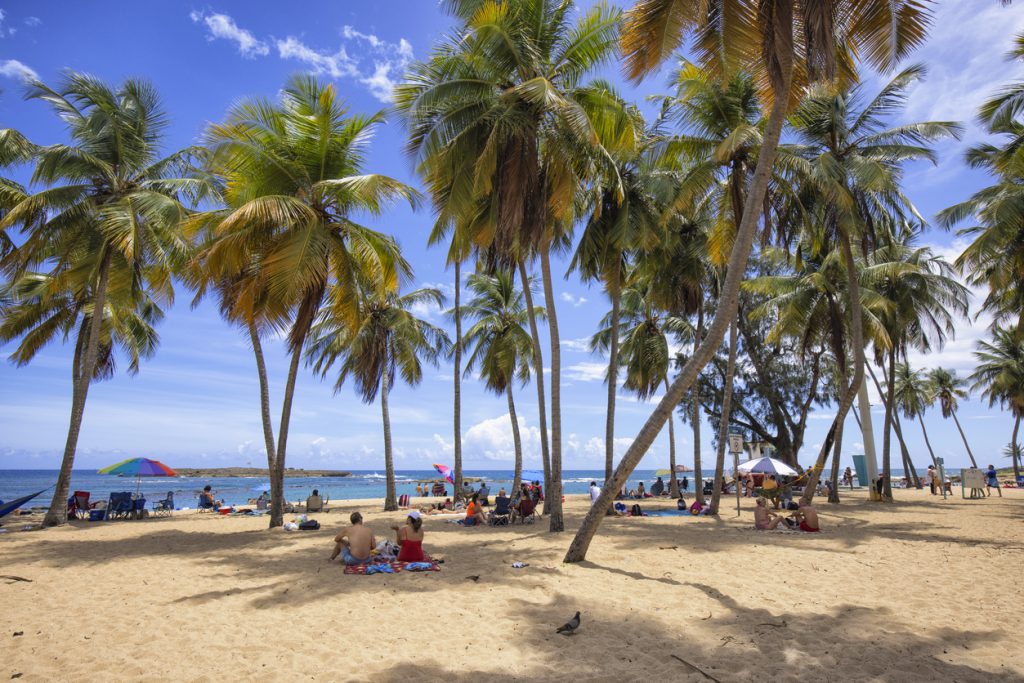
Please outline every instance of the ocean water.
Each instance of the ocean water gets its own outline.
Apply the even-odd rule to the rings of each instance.
[[[144,477],[140,479],[97,474],[94,470],[73,470],[70,491],[89,491],[92,501],[106,500],[111,492],[137,490],[150,501],[162,500],[169,491],[173,491],[176,507],[196,507],[199,492],[208,484],[212,486],[216,497],[231,505],[243,504],[259,495],[268,479],[259,477]],[[385,497],[385,475],[378,471],[354,471],[350,477],[285,477],[285,497],[291,501],[304,501],[314,488],[331,501]],[[10,500],[55,485],[59,470],[0,470],[0,501]],[[604,470],[563,470],[563,491],[568,494],[587,493],[591,481],[603,482]],[[396,470],[396,493],[414,495],[417,482],[438,479],[437,473],[432,470]],[[465,478],[485,480],[494,494],[502,487],[511,489],[513,474],[511,470],[469,470],[464,471]],[[626,485],[633,489],[642,480],[648,489],[655,480],[654,470],[635,470]],[[53,491],[48,490],[28,505],[47,506]],[[681,485],[684,477],[688,479],[690,494],[694,489],[694,474],[678,474]],[[714,475],[714,470],[703,470],[704,476],[711,479]],[[894,478],[903,476],[902,470],[893,470]],[[448,496],[452,494],[452,486],[446,483]]]
[[[92,501],[106,499],[111,492],[139,490],[150,502],[162,499],[173,490],[176,507],[196,507],[199,492],[208,484],[212,486],[216,497],[228,504],[242,504],[259,495],[267,479],[259,477],[144,477],[140,479],[97,474],[94,470],[73,470],[70,491],[89,491]],[[379,471],[354,471],[350,477],[285,477],[285,497],[291,501],[304,501],[315,487],[321,495],[333,501],[385,497],[385,475]],[[58,470],[0,470],[0,500],[10,500],[55,485]],[[563,470],[563,490],[569,494],[587,493],[591,481],[603,482],[604,469],[598,470]],[[396,489],[398,495],[406,494],[415,495],[415,487],[419,481],[439,479],[438,474],[432,470],[396,470]],[[511,488],[513,477],[512,470],[469,470],[463,472],[467,479],[484,479],[495,494],[501,487]],[[628,486],[633,489],[642,480],[648,488],[655,480],[654,470],[636,470],[630,478]],[[47,506],[53,492],[48,490],[28,505]],[[693,473],[678,476],[688,476],[689,488],[693,492]],[[713,477],[713,470],[704,470],[705,477]],[[447,483],[447,494],[451,496],[452,486]]]

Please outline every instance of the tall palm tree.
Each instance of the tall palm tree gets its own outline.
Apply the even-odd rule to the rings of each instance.
[[[900,72],[864,105],[862,88],[843,89],[823,84],[812,86],[791,118],[798,143],[787,151],[793,157],[790,161],[807,189],[823,204],[824,227],[830,239],[838,243],[846,271],[850,305],[851,348],[854,358],[853,380],[837,409],[837,415],[823,445],[804,494],[805,502],[813,497],[817,478],[831,449],[836,427],[846,416],[861,387],[865,370],[864,350],[866,346],[862,321],[860,286],[853,245],[856,241],[865,251],[882,238],[887,227],[896,224],[923,224],[922,218],[901,190],[902,165],[911,160],[937,161],[929,143],[949,137],[958,137],[963,126],[949,122],[921,122],[888,127],[888,117],[903,106],[910,86],[923,75],[923,66],[911,66]]]
[[[513,437],[515,457],[513,491],[519,491],[522,471],[522,445],[513,392],[514,380],[519,379],[524,385],[537,370],[533,365],[533,346],[530,334],[526,328],[530,314],[525,305],[523,291],[516,288],[513,273],[499,270],[492,275],[476,274],[469,276],[467,285],[474,295],[464,310],[469,319],[475,321],[466,333],[462,343],[471,351],[464,370],[467,374],[478,368],[486,389],[506,396]],[[544,311],[540,309],[533,312],[538,318],[543,319]]]
[[[656,128],[646,126],[639,112],[632,110],[626,120],[626,129],[615,136],[617,144],[606,144],[613,166],[607,173],[598,176],[587,194],[587,218],[570,266],[578,271],[584,281],[602,281],[610,301],[607,394],[605,441],[605,479],[610,478],[613,470],[615,409],[619,374],[619,333],[621,294],[628,268],[634,260],[642,259],[665,240],[661,216],[665,198],[656,196],[658,190],[667,188],[674,183],[664,181],[673,174],[666,166],[666,156],[657,149],[661,139]]]
[[[450,344],[447,334],[441,329],[415,316],[411,309],[419,304],[430,304],[440,307],[444,300],[439,290],[424,287],[401,296],[387,289],[366,291],[355,321],[346,315],[338,316],[332,306],[325,306],[311,332],[307,357],[315,372],[324,377],[337,361],[339,365],[334,391],[338,392],[350,376],[362,401],[372,403],[380,393],[383,432],[386,486],[385,511],[398,510],[395,483],[389,403],[389,394],[395,383],[396,373],[411,387],[422,381],[422,361],[426,361],[437,367],[438,358]]]
[[[988,399],[990,407],[998,403],[1009,408],[1014,417],[1014,426],[1010,444],[1016,447],[1021,419],[1024,414],[1024,338],[1012,331],[996,327],[993,331],[992,341],[980,341],[974,354],[979,364],[970,378],[974,382],[972,389],[980,391],[982,397]],[[1020,475],[1019,449],[1013,447],[1011,453],[1015,478]]]
[[[622,39],[628,74],[635,80],[652,71],[691,34],[697,38],[698,65],[726,74],[742,69],[754,74],[765,100],[771,103],[764,130],[760,153],[752,176],[721,291],[720,304],[704,338],[643,427],[577,533],[564,559],[568,562],[581,562],[614,494],[638,464],[668,417],[715,353],[736,313],[740,285],[745,273],[792,94],[803,89],[801,79],[855,79],[853,54],[858,54],[877,68],[890,69],[924,40],[931,15],[920,5],[909,11],[882,0],[850,6],[839,0],[812,2],[808,0],[780,0],[769,3],[728,3],[722,6],[703,0],[639,0],[628,14]]]
[[[896,411],[896,393],[889,389],[896,386],[896,367],[899,355],[906,359],[908,348],[913,347],[925,352],[942,346],[947,335],[953,334],[956,319],[967,314],[967,289],[955,279],[952,266],[928,248],[913,246],[914,233],[903,233],[884,236],[885,242],[871,254],[870,263],[876,267],[869,269],[870,287],[892,304],[882,318],[888,332],[889,343],[886,348],[877,350],[886,355],[885,412],[883,447],[884,497],[891,499],[890,434],[895,429]],[[908,476],[915,477],[910,461]]]
[[[913,370],[908,363],[897,363],[894,384],[896,405],[904,417],[908,419],[917,419],[921,427],[926,446],[933,464],[937,467],[937,463],[934,452],[929,439],[923,417],[924,413],[934,400],[929,382],[923,369]]]
[[[396,90],[396,106],[410,122],[409,147],[441,212],[466,223],[472,242],[489,249],[507,266],[534,255],[539,259],[550,333],[551,468],[546,499],[550,501],[549,530],[562,532],[561,473],[560,346],[549,252],[573,224],[574,199],[583,183],[593,176],[602,151],[598,132],[585,106],[596,92],[581,83],[588,73],[612,58],[618,35],[620,11],[600,4],[578,14],[572,1],[537,0],[448,0],[443,5],[459,23],[451,36],[435,46],[430,59],[413,65],[404,84]]]
[[[667,389],[669,368],[672,361],[671,343],[693,335],[692,327],[685,317],[667,313],[657,307],[652,289],[643,279],[631,278],[623,290],[621,299],[620,358],[625,371],[623,388],[634,393],[642,400],[647,400],[663,387]],[[611,344],[611,315],[610,311],[601,321],[601,327],[591,340],[592,350],[607,351]],[[669,465],[670,475],[674,480],[676,461],[674,426],[670,420],[668,433],[669,443]],[[671,494],[678,495],[678,486]]]
[[[958,377],[955,371],[939,367],[931,370],[928,375],[931,394],[939,403],[943,419],[953,418],[963,442],[973,467],[978,466],[956,414],[959,400],[968,398],[968,393],[966,389],[968,383],[966,379]]]
[[[968,284],[988,287],[988,293],[981,310],[991,312],[997,325],[1012,323],[1019,329],[1024,329],[1024,240],[1024,158],[1019,151],[1024,143],[1024,119],[1021,106],[1024,83],[1016,83],[1005,87],[982,105],[979,115],[991,134],[999,141],[975,146],[968,150],[966,159],[969,166],[985,170],[995,178],[995,183],[976,192],[970,198],[939,213],[939,222],[948,228],[974,217],[978,225],[961,229],[958,234],[974,236],[955,264],[966,274]],[[1024,62],[1024,33],[1016,38],[1010,57]]]
[[[331,84],[321,83],[311,76],[296,76],[287,82],[277,102],[258,98],[233,105],[224,123],[211,125],[205,136],[209,171],[223,187],[225,208],[200,214],[191,220],[191,229],[207,231],[210,236],[200,260],[210,282],[240,280],[235,301],[227,301],[226,318],[243,324],[286,331],[290,360],[275,451],[268,450],[272,503],[270,527],[283,525],[283,484],[288,434],[295,384],[306,340],[321,308],[327,305],[335,319],[356,326],[364,291],[396,292],[401,278],[411,275],[394,239],[355,222],[353,213],[380,214],[393,200],[404,199],[415,205],[418,192],[387,176],[363,173],[366,148],[374,127],[383,120],[382,115],[351,117]]]
[[[35,269],[43,269],[54,287],[48,288],[39,305],[47,309],[46,297],[64,298],[69,287],[75,289],[75,315],[89,318],[88,332],[76,343],[81,350],[74,357],[71,417],[60,471],[44,526],[65,524],[69,485],[89,387],[101,364],[104,315],[94,315],[93,311],[106,311],[114,287],[129,300],[137,298],[141,306],[148,290],[155,299],[171,300],[171,276],[186,260],[190,248],[177,229],[186,212],[178,196],[197,187],[191,179],[179,177],[189,162],[189,150],[160,157],[160,145],[168,122],[155,89],[146,81],[129,79],[114,87],[86,74],[69,73],[56,89],[35,81],[29,86],[27,98],[43,101],[64,123],[70,142],[45,146],[34,149],[32,183],[46,187],[32,194],[6,184],[3,203],[9,207],[0,224],[0,233],[18,225],[24,236],[20,246],[5,257],[2,266],[12,274],[12,282]],[[26,154],[23,136],[5,135],[1,160]],[[114,308],[118,310],[134,310],[122,297]]]

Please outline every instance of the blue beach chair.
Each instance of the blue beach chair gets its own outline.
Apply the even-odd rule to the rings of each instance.
[[[173,512],[174,508],[173,491],[168,491],[167,496],[165,499],[154,502],[152,507],[154,516],[171,516]]]
[[[134,511],[134,503],[131,492],[111,492],[108,502],[105,517],[107,520],[114,519],[126,519],[130,517]]]

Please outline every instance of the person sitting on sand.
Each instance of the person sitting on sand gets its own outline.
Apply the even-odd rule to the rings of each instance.
[[[479,493],[473,493],[466,508],[466,517],[460,522],[465,526],[475,526],[484,524],[485,520],[479,500]]]
[[[642,481],[638,483],[638,486],[636,490],[634,498],[641,499],[646,497],[646,492]]]
[[[798,528],[803,532],[821,532],[817,511],[813,506],[807,503],[801,502],[798,509],[791,516],[791,523],[793,528]]]
[[[420,562],[425,561],[422,545],[424,534],[420,513],[414,510],[409,512],[406,519],[406,524],[400,528],[396,524],[391,527],[396,533],[396,541],[400,548],[397,560],[401,562]]]
[[[656,481],[651,487],[651,494],[654,496],[660,496],[664,494],[665,490],[665,486],[663,481],[661,477],[659,476]]]
[[[991,495],[990,488],[995,487],[1000,497],[1002,497],[1001,488],[998,479],[997,471],[991,463],[986,472],[986,487],[988,495]]]
[[[782,517],[767,509],[766,498],[760,497],[757,500],[754,514],[755,520],[755,529],[760,530],[774,530],[783,521]]]
[[[317,489],[313,489],[311,496],[307,497],[306,506],[306,512],[321,512],[323,509],[323,500]]]
[[[206,485],[199,497],[199,508],[204,509],[217,509],[224,504],[222,500],[215,500],[213,494],[211,485]]]
[[[357,511],[350,515],[351,526],[345,528],[334,538],[335,548],[328,561],[332,561],[341,553],[343,563],[347,565],[354,565],[366,563],[370,558],[372,549],[376,546],[376,540],[371,529],[363,525],[362,515]]]

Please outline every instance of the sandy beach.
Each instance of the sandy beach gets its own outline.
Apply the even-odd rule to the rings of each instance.
[[[180,512],[172,518],[90,524],[81,521],[53,530],[0,534],[2,572],[32,581],[0,580],[5,629],[0,639],[0,677],[35,681],[78,678],[104,672],[116,680],[275,680],[285,678],[394,681],[473,680],[638,680],[969,681],[1024,680],[1020,646],[1024,617],[1019,600],[1024,554],[1024,491],[1004,491],[1004,498],[941,501],[924,492],[899,491],[896,505],[867,504],[861,491],[844,495],[843,505],[820,505],[824,535],[753,532],[750,498],[738,520],[728,508],[720,519],[680,517],[609,519],[602,527],[585,564],[560,563],[572,534],[548,534],[545,523],[507,528],[470,529],[428,518],[425,548],[445,561],[440,573],[354,576],[327,562],[333,534],[357,508],[380,538],[404,515],[379,512],[381,501],[347,501],[318,516],[322,530],[309,532],[267,531],[265,520]],[[588,502],[575,495],[568,500],[567,528],[575,530]],[[578,609],[584,614],[578,634],[568,638],[553,631]],[[646,502],[646,509],[669,508],[670,501]],[[530,563],[525,569],[512,569],[514,560]]]

